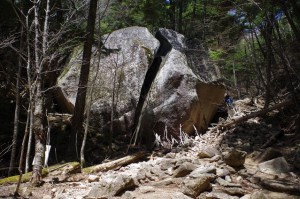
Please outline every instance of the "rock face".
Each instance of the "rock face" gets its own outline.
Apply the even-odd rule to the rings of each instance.
[[[116,117],[121,117],[122,125],[115,124],[125,132],[130,124],[132,115],[131,111],[135,108],[148,66],[152,60],[156,49],[159,47],[159,41],[149,32],[147,28],[139,27],[131,27],[115,31],[110,34],[103,37],[104,46],[101,51],[94,46],[93,51],[94,53],[91,62],[90,83],[95,77],[95,82],[93,90],[92,113],[91,126],[96,129],[102,129],[105,124],[110,120],[110,113],[113,91],[115,94],[115,109]],[[77,86],[79,79],[80,67],[82,56],[82,46],[75,48],[68,64],[58,79],[58,91],[59,100],[63,108],[70,107],[68,112],[72,112],[72,105],[74,107],[77,91]],[[65,95],[66,99],[62,100]]]
[[[203,68],[195,70],[188,64],[186,53],[187,48],[184,36],[171,30],[164,29],[160,29],[159,34],[172,46],[172,50],[165,56],[149,92],[142,113],[140,130],[143,135],[146,128],[151,133],[163,134],[165,130],[175,137],[179,136],[180,129],[189,134],[195,131],[195,128],[199,131],[206,129],[216,110],[218,105],[223,101],[224,88],[217,83],[220,78],[218,71],[214,66],[206,64],[200,66]],[[115,116],[116,120],[114,121],[115,131],[119,131],[127,132],[131,130],[133,115],[143,85],[148,67],[155,56],[160,43],[146,28],[140,27],[131,27],[115,31],[108,35],[104,36],[103,40],[104,46],[101,50],[101,56],[98,49],[94,48],[94,55],[91,62],[92,64],[90,80],[93,80],[96,73],[92,104],[92,127],[99,129],[109,123],[112,98],[112,93],[115,92]],[[82,52],[82,47],[78,47],[74,52],[68,64],[58,80],[58,90],[60,105],[71,112],[74,105],[76,95],[80,64]],[[200,75],[192,71],[201,71]],[[144,124],[148,124],[143,129]],[[208,73],[210,77],[206,77]]]
[[[185,43],[185,37],[171,30],[164,29],[160,29],[159,32],[172,46],[172,50],[164,57],[166,61],[162,65],[152,85],[151,90],[147,97],[147,104],[143,110],[153,110],[154,116],[151,122],[153,123],[153,129],[156,133],[161,134],[166,130],[175,137],[179,136],[180,128],[187,134],[194,132],[194,125],[198,131],[205,130],[216,111],[217,105],[222,102],[224,91],[223,87],[214,83],[220,78],[216,70],[213,77],[212,75],[209,82],[204,82],[199,75],[194,73],[192,69],[188,64],[185,50],[187,47]]]

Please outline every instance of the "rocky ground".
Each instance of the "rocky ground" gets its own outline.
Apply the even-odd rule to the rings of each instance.
[[[58,199],[69,198],[83,198],[90,199],[94,198],[163,199],[186,199],[190,198],[205,199],[259,199],[263,198],[278,199],[293,199],[300,198],[300,141],[299,130],[294,121],[299,121],[299,114],[290,114],[285,120],[281,118],[281,112],[273,111],[262,118],[256,117],[227,130],[209,131],[205,134],[192,138],[183,135],[177,147],[170,142],[161,140],[160,144],[165,147],[150,153],[146,160],[138,162],[113,170],[89,174],[80,173],[70,174],[58,173],[60,174],[51,173],[44,179],[45,183],[41,187],[35,188],[30,188],[28,183],[21,184],[21,197],[28,198],[46,199],[54,198]],[[261,107],[246,100],[236,102],[235,110],[231,114],[231,119],[245,115],[257,110]],[[17,184],[4,184],[0,189],[0,198],[8,198],[15,188]],[[217,125],[225,121],[221,119]]]

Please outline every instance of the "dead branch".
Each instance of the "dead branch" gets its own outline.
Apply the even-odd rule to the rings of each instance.
[[[284,102],[276,104],[274,106],[255,112],[254,112],[250,114],[233,120],[225,123],[221,124],[209,129],[209,132],[217,132],[220,130],[233,128],[232,127],[235,125],[246,121],[252,118],[264,115],[271,111],[279,109],[287,106],[292,104],[294,102],[291,100],[289,100]]]
[[[137,153],[118,159],[110,162],[109,162],[98,165],[93,166],[82,169],[82,172],[85,173],[96,173],[98,172],[112,170],[131,163],[136,162],[141,159],[147,156],[146,152],[142,151]]]
[[[285,192],[295,192],[300,193],[300,185],[297,183],[284,182],[280,181],[272,180],[263,180],[260,182],[262,186],[268,189],[276,191]]]

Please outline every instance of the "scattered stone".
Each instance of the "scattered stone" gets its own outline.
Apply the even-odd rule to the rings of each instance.
[[[161,176],[165,173],[160,169],[160,166],[158,165],[154,165],[156,166],[152,167],[150,171],[153,175],[157,176]]]
[[[156,190],[155,188],[155,192],[142,193],[138,192],[126,192],[122,197],[122,198],[127,199],[191,199],[193,198],[189,197],[178,191],[171,190],[165,189],[161,189],[157,188]]]
[[[91,189],[86,198],[88,199],[108,197],[115,196],[121,192],[135,187],[136,186],[133,179],[130,177],[125,175],[119,174],[111,174],[113,175],[108,175],[101,179],[100,182]]]
[[[177,166],[177,167],[183,164],[184,163],[188,162],[192,162],[192,159],[188,158],[179,158],[181,159],[177,159],[175,166]]]
[[[176,169],[173,174],[174,177],[183,177],[189,174],[194,170],[197,168],[194,164],[187,162],[185,162]]]
[[[152,182],[151,185],[154,186],[158,187],[171,185],[172,184],[179,184],[183,181],[182,180],[181,178],[169,178],[156,182]]]
[[[236,178],[237,183],[238,182],[239,182],[243,180],[243,177],[239,176]]]
[[[233,167],[239,167],[243,166],[243,165],[245,162],[246,154],[247,154],[246,152],[234,149],[233,149],[229,151],[224,153],[223,156],[223,158],[226,164]]]
[[[208,146],[209,147],[204,147],[199,150],[201,151],[199,151],[197,156],[199,156],[197,157],[201,159],[204,158],[211,158],[217,155],[220,155],[220,153],[216,148]]]
[[[150,186],[141,186],[143,187],[139,187],[139,191],[142,193],[146,193],[155,192],[155,191],[154,187]]]
[[[235,174],[236,173],[236,169],[235,169],[232,167],[228,165],[226,165],[225,168],[226,169],[231,173],[229,174]]]
[[[196,197],[201,193],[210,188],[210,180],[208,177],[204,176],[196,179],[186,179],[182,182],[181,187],[181,191],[185,194],[189,196]]]
[[[176,153],[171,152],[165,155],[167,156],[164,157],[174,159],[176,157]]]
[[[95,175],[89,175],[88,178],[88,182],[95,182],[99,180],[99,176]]]
[[[221,178],[217,178],[216,181],[218,183],[222,186],[227,187],[241,187],[241,185],[233,183],[231,183]]]
[[[204,166],[200,166],[189,174],[189,177],[194,178],[198,178],[199,176],[203,176],[203,174],[207,173],[216,174],[216,168],[213,166],[206,167]]]
[[[210,162],[216,162],[222,159],[221,155],[217,155],[213,156],[210,160]]]
[[[245,191],[241,188],[235,187],[217,187],[213,189],[215,190],[213,191],[219,192],[223,192],[228,194],[232,196],[238,196],[240,197],[245,195]]]
[[[239,197],[233,196],[231,196],[225,193],[219,192],[211,192],[207,194],[206,193],[206,198],[209,199],[239,199]]]
[[[264,162],[260,163],[258,166],[259,170],[264,173],[273,175],[277,175],[283,173],[288,173],[290,170],[290,168],[287,162],[284,157],[280,157]]]
[[[222,177],[224,177],[230,174],[229,170],[227,169],[223,169],[217,168],[216,171],[217,176]]]
[[[231,183],[232,181],[231,177],[228,175],[226,175],[225,178],[226,181]]]
[[[251,194],[246,194],[248,195],[245,195],[239,199],[251,199]]]
[[[169,169],[170,168],[174,167],[176,163],[176,160],[172,159],[168,159],[170,158],[166,159],[163,159],[160,164],[160,169],[164,171]],[[173,152],[172,154],[174,154]]]
[[[262,191],[257,191],[253,193],[252,193],[250,197],[250,199],[268,199],[263,193]]]

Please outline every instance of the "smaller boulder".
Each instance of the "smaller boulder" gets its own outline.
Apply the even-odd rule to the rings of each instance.
[[[189,174],[194,170],[197,168],[194,164],[187,162],[184,163],[177,168],[174,172],[173,176],[176,177],[183,177]]]
[[[203,158],[211,158],[217,155],[220,155],[220,153],[217,149],[213,147],[207,146],[208,147],[204,147],[199,150],[198,154],[198,158],[202,159]]]
[[[276,175],[283,173],[286,173],[290,171],[290,168],[287,162],[284,157],[280,157],[267,161],[263,162],[258,165],[259,171],[260,171],[267,174]]]
[[[108,198],[116,195],[123,191],[125,191],[134,187],[135,187],[134,179],[129,176],[125,175],[110,174],[110,175],[105,176],[100,180],[99,184],[95,185],[90,191],[86,197],[90,199],[95,198]]]
[[[188,178],[183,181],[181,185],[181,192],[187,195],[195,198],[196,197],[201,193],[209,189],[210,189],[211,185],[210,184],[210,178],[204,175],[200,177],[195,179],[188,179]]]
[[[223,159],[226,164],[233,167],[241,167],[245,163],[245,159],[247,154],[246,152],[234,149],[231,150],[223,153]]]
[[[212,174],[216,174],[216,167],[212,166],[200,166],[189,174],[189,177],[193,178],[197,178],[202,175],[208,173]]]

